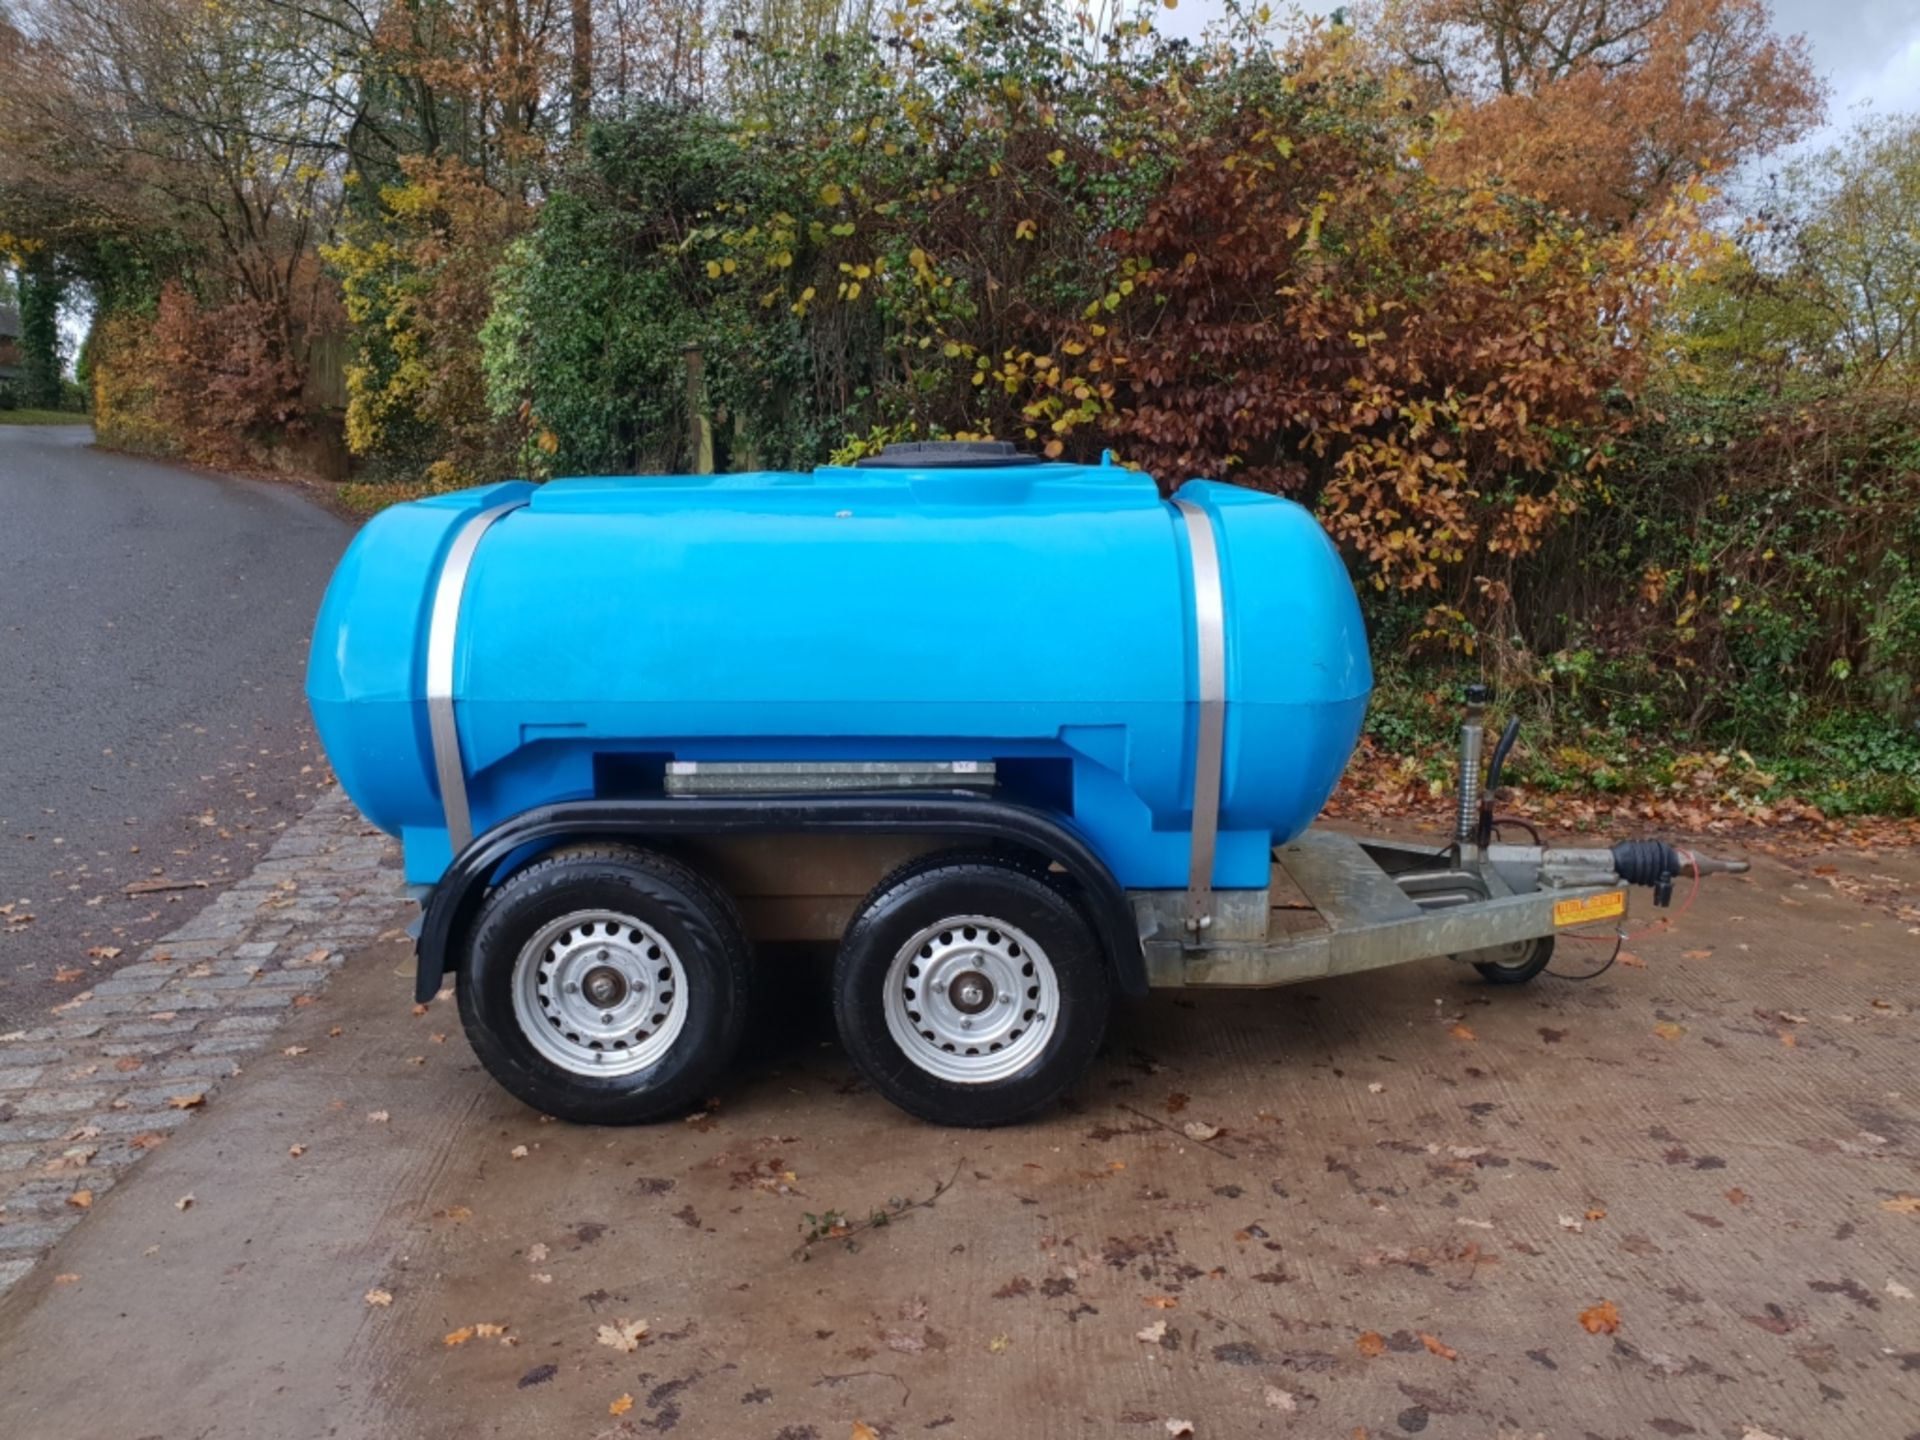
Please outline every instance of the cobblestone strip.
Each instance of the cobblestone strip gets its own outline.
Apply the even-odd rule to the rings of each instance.
[[[0,1035],[0,1295],[4,1295],[130,1166],[198,1110],[220,1081],[238,1073],[242,1058],[266,1046],[287,1011],[317,994],[348,951],[405,922],[404,896],[394,843],[367,825],[337,788],[319,801],[274,844],[252,872],[187,923],[89,991],[56,1007],[48,1024]]]

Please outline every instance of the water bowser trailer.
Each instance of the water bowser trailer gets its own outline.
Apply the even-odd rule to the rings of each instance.
[[[416,999],[429,1001],[451,977],[468,1038],[491,1075],[528,1105],[575,1122],[642,1122],[679,1114],[709,1097],[740,1043],[755,985],[756,944],[831,942],[833,1009],[849,1058],[879,1092],[928,1121],[986,1126],[1034,1115],[1073,1085],[1100,1046],[1112,1001],[1160,987],[1265,987],[1443,956],[1500,985],[1533,979],[1565,927],[1620,924],[1631,884],[1665,902],[1677,876],[1746,869],[1645,839],[1583,850],[1500,843],[1490,802],[1514,727],[1484,757],[1483,692],[1468,695],[1452,841],[1443,847],[1368,842],[1313,824],[1357,743],[1373,679],[1362,621],[1343,561],[1309,512],[1285,499],[1196,479],[1165,499],[1152,478],[1121,466],[1047,463],[1000,443],[927,441],[815,472],[588,479],[498,485],[396,505],[369,521],[338,566],[318,618],[307,685],[317,727],[341,784],[370,821],[401,840],[408,881],[421,888]]]

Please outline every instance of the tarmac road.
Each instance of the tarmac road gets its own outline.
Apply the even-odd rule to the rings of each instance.
[[[230,880],[246,872],[277,830],[311,803],[324,777],[301,692],[308,635],[322,590],[352,528],[290,487],[240,480],[94,449],[88,427],[0,427],[0,908],[0,984],[0,1032],[27,1025],[181,923]],[[128,884],[184,883],[192,888],[126,894]]]

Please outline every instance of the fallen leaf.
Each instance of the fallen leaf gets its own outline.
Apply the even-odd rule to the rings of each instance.
[[[1797,1038],[1791,1030],[1780,1030],[1778,1034],[1781,1045],[1786,1048],[1797,1048]]]
[[[1288,1413],[1298,1412],[1298,1399],[1293,1393],[1272,1385],[1266,1385],[1264,1392],[1264,1400],[1268,1407]]]
[[[1148,1307],[1165,1310],[1177,1309],[1179,1305],[1178,1299],[1170,1296],[1149,1296],[1143,1298],[1142,1303]]]
[[[549,1248],[544,1242],[536,1242],[528,1248],[527,1257],[530,1263],[540,1263],[545,1261],[549,1258],[550,1252]]]
[[[305,1154],[307,1146],[299,1144],[293,1144],[289,1146],[288,1154],[293,1158],[299,1158]]]
[[[1369,1093],[1374,1094],[1380,1094],[1384,1092],[1386,1088],[1384,1084],[1380,1082],[1372,1082],[1367,1086]]]
[[[435,1218],[440,1218],[457,1222],[461,1222],[471,1218],[474,1213],[471,1208],[464,1205],[455,1205],[433,1212]]]
[[[367,1291],[363,1297],[366,1304],[370,1306],[381,1307],[388,1307],[392,1304],[393,1296],[389,1291],[379,1288],[375,1288]]]
[[[1449,1361],[1454,1361],[1458,1359],[1458,1352],[1434,1336],[1425,1332],[1420,1332],[1418,1337],[1429,1352]]]
[[[1584,1227],[1581,1221],[1570,1215],[1563,1214],[1558,1216],[1558,1223],[1563,1228],[1576,1233],[1583,1232]]]
[[[76,1282],[82,1277],[76,1272],[62,1272],[54,1276],[54,1283],[60,1285],[68,1285]]]
[[[634,1399],[630,1393],[624,1393],[608,1405],[608,1413],[613,1416],[621,1416],[630,1411],[634,1405]],[[424,1013],[425,1006],[417,1006],[416,1013]]]
[[[1377,1332],[1369,1331],[1361,1334],[1355,1342],[1356,1348],[1361,1355],[1368,1358],[1376,1358],[1385,1353],[1386,1345],[1384,1338]]]
[[[541,1284],[551,1284],[553,1280],[553,1276],[549,1273],[543,1272],[534,1272],[530,1274],[530,1278],[533,1282]]]
[[[1682,952],[1684,958],[1696,960],[1708,958],[1715,952],[1710,948],[1697,948]]]
[[[635,1351],[648,1336],[649,1324],[644,1320],[620,1320],[611,1325],[598,1326],[597,1339],[599,1344],[627,1353]]]
[[[204,1092],[193,1092],[195,1093],[170,1096],[167,1102],[170,1108],[182,1110],[200,1107],[204,1104],[205,1098]]]
[[[93,1203],[93,1192],[89,1189],[82,1188],[74,1191],[66,1197],[66,1204],[81,1209],[89,1209]]]
[[[1221,1133],[1220,1128],[1200,1121],[1187,1121],[1182,1128],[1184,1133],[1191,1139],[1202,1142],[1212,1140]]]
[[[412,1008],[412,1014],[415,1016],[423,1016],[427,1014],[429,1010],[429,1006],[424,1003],[416,1003]]]
[[[1166,1320],[1158,1320],[1136,1332],[1136,1339],[1144,1343],[1153,1344],[1159,1344],[1163,1339],[1167,1331],[1168,1326]]]
[[[191,1192],[176,1200],[175,1209],[185,1212],[195,1204],[195,1197]]]
[[[1183,1440],[1183,1437],[1191,1437],[1195,1434],[1193,1423],[1187,1420],[1170,1418],[1165,1421],[1165,1428],[1168,1435],[1176,1440]]]
[[[329,1038],[340,1038],[344,1033],[343,1027],[337,1025],[329,1028],[328,1033]]]
[[[1616,956],[1618,963],[1633,968],[1645,968],[1645,961],[1635,953],[1622,951]]]
[[[120,947],[104,945],[98,945],[89,948],[86,953],[90,958],[101,959],[110,959],[117,958],[122,952]]]
[[[863,1422],[855,1421],[852,1425],[849,1440],[879,1440],[878,1432],[872,1427]]]
[[[368,1112],[367,1119],[369,1123],[385,1123],[389,1121],[391,1115],[385,1109]]]
[[[475,1325],[474,1330],[476,1335],[482,1338],[495,1338],[504,1334],[508,1327],[508,1325],[482,1322]]]
[[[529,1148],[524,1144],[514,1146],[510,1153],[511,1157],[516,1159],[525,1158],[529,1155]]]
[[[281,1053],[285,1056],[290,1057],[296,1057],[308,1053],[308,1047],[296,1044],[285,1047]]]
[[[1741,1187],[1734,1187],[1725,1192],[1725,1198],[1732,1204],[1736,1206],[1744,1205],[1748,1197]]]
[[[475,1331],[474,1326],[464,1326],[449,1333],[443,1337],[443,1344],[449,1347],[455,1347],[463,1345],[473,1338]]]
[[[1606,1219],[1607,1211],[1602,1207],[1595,1206],[1588,1208],[1585,1212],[1585,1219],[1589,1221],[1598,1221]]]
[[[1653,1033],[1660,1038],[1671,1041],[1682,1037],[1687,1033],[1685,1027],[1671,1022],[1659,1022],[1653,1028]]]
[[[1011,1342],[1010,1336],[1002,1334],[992,1338],[987,1347],[990,1353],[1002,1353],[1010,1348]]]
[[[1455,1038],[1465,1041],[1473,1041],[1477,1038],[1472,1030],[1465,1023],[1456,1023],[1451,1028],[1449,1033]]]
[[[1603,1301],[1579,1313],[1579,1323],[1590,1334],[1612,1334],[1618,1330],[1621,1322],[1617,1308],[1612,1301]]]
[[[1879,1202],[1879,1208],[1886,1212],[1900,1214],[1920,1214],[1920,1196],[1902,1192],[1896,1197]]]
[[[87,972],[82,968],[65,968],[56,970],[53,976],[53,982],[63,984],[73,982],[83,977]]]

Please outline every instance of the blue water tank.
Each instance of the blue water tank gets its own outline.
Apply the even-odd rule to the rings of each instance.
[[[394,506],[369,521],[343,558],[318,615],[307,688],[320,735],[343,786],[373,824],[403,839],[409,880],[432,883],[452,859],[428,716],[429,628],[444,565],[472,517],[511,505],[478,539],[450,629],[452,710],[475,833],[545,802],[643,792],[670,761],[995,761],[1002,795],[1052,809],[1084,837],[1128,889],[1186,886],[1200,717],[1200,622],[1190,526],[1147,476],[1114,465],[1006,464],[953,468],[932,464],[790,473],[579,479],[498,485]],[[1332,791],[1356,742],[1372,680],[1354,589],[1335,549],[1308,511],[1288,501],[1219,483],[1192,481],[1174,497],[1204,513],[1217,545],[1224,616],[1226,707],[1216,887],[1265,886],[1271,849],[1306,828]]]

